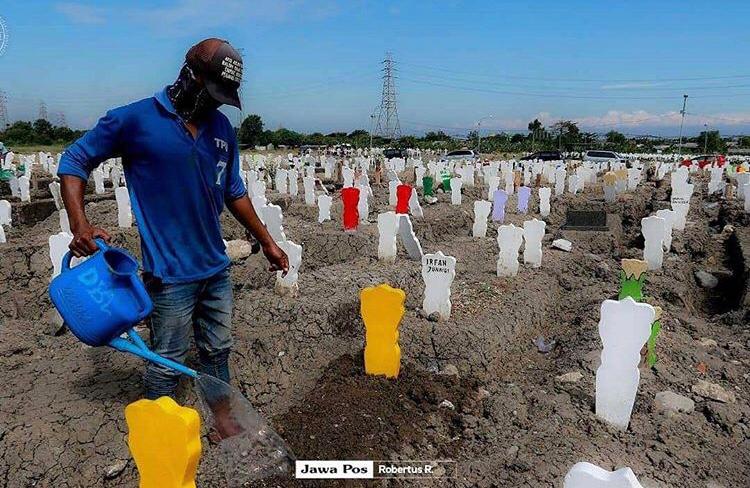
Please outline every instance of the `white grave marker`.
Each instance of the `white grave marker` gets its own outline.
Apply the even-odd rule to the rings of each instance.
[[[378,258],[383,261],[390,263],[395,262],[397,251],[397,242],[396,238],[400,223],[400,216],[392,211],[378,214],[377,223],[379,233],[378,248]]]
[[[11,176],[8,182],[10,187],[11,193],[12,196],[18,198],[21,196],[19,182],[17,177],[13,176]]]
[[[426,316],[437,312],[441,319],[445,320],[450,317],[451,307],[450,297],[451,293],[450,287],[455,277],[455,271],[456,259],[451,256],[445,256],[441,251],[433,254],[427,254],[422,257],[422,275],[425,286],[425,292],[423,302],[423,310]]]
[[[643,488],[637,479],[631,468],[627,467],[621,468],[613,472],[605,470],[593,464],[586,462],[579,462],[572,467],[565,477],[563,488]]]
[[[359,185],[359,184],[355,186],[360,190],[358,203],[357,205],[360,222],[368,222],[369,212],[369,197],[370,189],[369,185]]]
[[[665,219],[657,216],[649,216],[651,217],[642,218],[641,222],[642,228],[642,233],[644,237],[644,260],[647,261],[649,270],[656,270],[662,268],[664,248],[664,239],[667,229],[667,224]]]
[[[603,346],[600,365],[596,373],[596,415],[605,421],[621,429],[627,429],[636,395],[640,377],[638,366],[640,359],[640,352],[650,335],[655,316],[654,308],[648,304],[635,302],[630,296],[620,301],[606,300],[601,304],[601,316],[599,324],[599,332]]]
[[[389,206],[395,207],[397,203],[397,187],[401,184],[399,180],[395,179],[388,182],[389,192]]]
[[[343,185],[344,189],[345,188],[354,186],[355,171],[347,166],[342,167]]]
[[[287,240],[283,228],[283,219],[282,210],[280,206],[272,204],[268,204],[263,209],[263,220],[269,233],[274,240],[279,243]]]
[[[275,173],[274,182],[275,188],[279,194],[288,194],[288,189],[289,173],[286,169],[278,168]]]
[[[126,187],[120,187],[115,190],[115,194],[118,211],[118,226],[122,228],[128,228],[132,226],[132,222],[131,205],[128,190]]]
[[[462,197],[461,190],[463,183],[463,179],[459,177],[454,177],[450,179],[451,193],[451,201],[452,205],[460,205],[462,201]]]
[[[92,175],[94,180],[95,186],[95,194],[102,194],[105,192],[104,181],[104,176],[103,171],[100,167],[93,169]]]
[[[63,205],[61,197],[61,190],[60,183],[54,181],[49,183],[48,187],[53,198],[57,210],[61,209]]]
[[[497,276],[502,277],[508,277],[517,275],[519,264],[518,257],[520,245],[523,243],[523,229],[519,228],[512,224],[507,225],[502,225],[498,227],[497,241],[499,248],[499,256],[497,262]]]
[[[21,201],[26,202],[30,202],[31,199],[30,194],[30,182],[29,177],[25,176],[18,177],[18,181]]]
[[[67,211],[64,208],[59,211],[59,223],[61,232],[65,233],[72,234],[70,227]]]
[[[285,275],[282,271],[276,271],[276,278],[275,289],[277,293],[283,296],[288,296],[295,297],[298,293],[298,285],[299,269],[301,265],[302,253],[302,246],[288,240],[285,240],[277,243],[282,250],[287,254],[289,266]]]
[[[288,169],[289,187],[289,193],[292,197],[296,197],[298,194],[298,178],[299,174],[296,169]]]
[[[664,251],[669,252],[671,248],[672,236],[673,223],[675,216],[675,212],[670,209],[661,209],[656,212],[656,216],[665,219],[665,225],[663,241],[663,247]]]
[[[332,197],[328,195],[318,195],[318,211],[319,209],[318,218],[318,222],[323,223],[324,221],[331,220],[331,215],[330,211],[332,203]]]
[[[408,255],[411,260],[419,260],[423,257],[423,252],[419,241],[414,232],[410,218],[408,214],[399,214],[399,235]]]
[[[409,211],[411,215],[417,218],[422,218],[424,215],[423,210],[420,203],[417,191],[415,187],[413,187],[408,204],[409,204]]]
[[[533,268],[537,268],[541,267],[542,261],[542,239],[545,233],[546,222],[534,219],[523,222],[523,227],[524,247],[523,258],[525,264],[530,264]]]
[[[12,224],[12,215],[11,204],[6,200],[0,200],[0,225],[4,225],[11,226]]]
[[[309,206],[314,206],[316,201],[315,188],[315,181],[314,177],[305,176],[303,179],[303,181],[305,204]]]
[[[62,269],[62,259],[69,250],[69,245],[73,238],[72,234],[61,232],[50,236],[48,240],[49,246],[49,253],[52,265],[53,265],[53,272],[51,278],[52,279],[59,275]],[[72,267],[76,258],[72,258],[71,265]]]
[[[488,218],[492,208],[492,202],[484,200],[478,200],[474,202],[474,221],[472,230],[473,232],[473,237],[486,237],[488,222]]]
[[[540,202],[540,214],[543,218],[549,216],[550,212],[550,205],[551,189],[546,187],[540,187],[538,191]]]

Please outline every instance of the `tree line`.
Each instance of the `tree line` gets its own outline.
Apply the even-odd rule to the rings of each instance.
[[[481,152],[525,152],[549,150],[580,151],[591,149],[602,149],[620,152],[655,152],[655,147],[666,142],[650,137],[629,137],[613,129],[603,136],[596,133],[582,131],[575,121],[564,120],[546,127],[536,119],[529,123],[527,133],[500,133],[482,136],[476,131],[470,131],[465,138],[453,137],[440,130],[427,132],[422,136],[406,135],[397,140],[389,140],[376,136],[372,137],[372,146],[453,150],[463,148],[476,149],[481,145]],[[243,147],[266,146],[271,143],[275,146],[326,145],[350,144],[355,147],[368,147],[371,141],[369,132],[360,128],[351,132],[316,133],[306,134],[283,128],[272,130],[265,129],[262,119],[258,114],[246,116],[238,130],[238,140]],[[699,151],[726,153],[727,144],[718,131],[700,132],[697,137],[685,138],[683,142],[695,142]],[[750,135],[740,139],[740,147],[750,147]],[[676,143],[672,150],[677,151]]]
[[[0,132],[0,140],[9,147],[21,145],[51,145],[56,144],[67,145],[73,142],[87,131],[72,129],[66,126],[56,126],[44,119],[38,119],[32,122],[28,121],[17,121],[11,124],[4,130]]]

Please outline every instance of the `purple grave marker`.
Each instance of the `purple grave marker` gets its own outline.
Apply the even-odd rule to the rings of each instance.
[[[527,214],[528,210],[529,199],[531,194],[531,188],[526,186],[522,186],[518,188],[518,202],[517,209],[518,213]]]
[[[493,205],[492,220],[497,222],[504,223],[505,207],[508,197],[508,195],[505,190],[499,189],[494,192],[493,201]]]

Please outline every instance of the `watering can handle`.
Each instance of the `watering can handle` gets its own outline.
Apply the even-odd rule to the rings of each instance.
[[[61,272],[69,271],[72,258],[72,254],[69,250],[65,255],[62,262],[62,267]],[[101,239],[96,237],[95,241],[100,251],[106,251],[110,247]]]

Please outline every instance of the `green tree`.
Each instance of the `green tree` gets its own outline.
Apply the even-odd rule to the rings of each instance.
[[[719,152],[720,153],[725,153],[727,148],[725,141],[722,139],[718,130],[711,131],[702,131],[696,141],[701,152],[705,145],[705,151],[709,153]]]
[[[575,122],[567,120],[569,121],[561,121],[554,124],[551,128],[552,134],[555,138],[555,143],[565,151],[570,151],[574,150],[575,146],[581,143],[581,131]]]
[[[261,117],[256,114],[249,115],[243,120],[238,133],[238,139],[240,144],[247,145],[253,147],[262,143],[263,135],[263,123]]]
[[[428,132],[424,135],[423,139],[428,142],[447,141],[451,139],[449,136],[442,131],[438,131],[436,132]]]
[[[2,133],[2,139],[6,144],[13,145],[19,145],[32,144],[36,143],[35,131],[31,122],[23,121],[16,121]]]
[[[606,142],[612,144],[619,146],[623,145],[627,143],[627,137],[623,134],[617,131],[613,130],[606,134]]]

